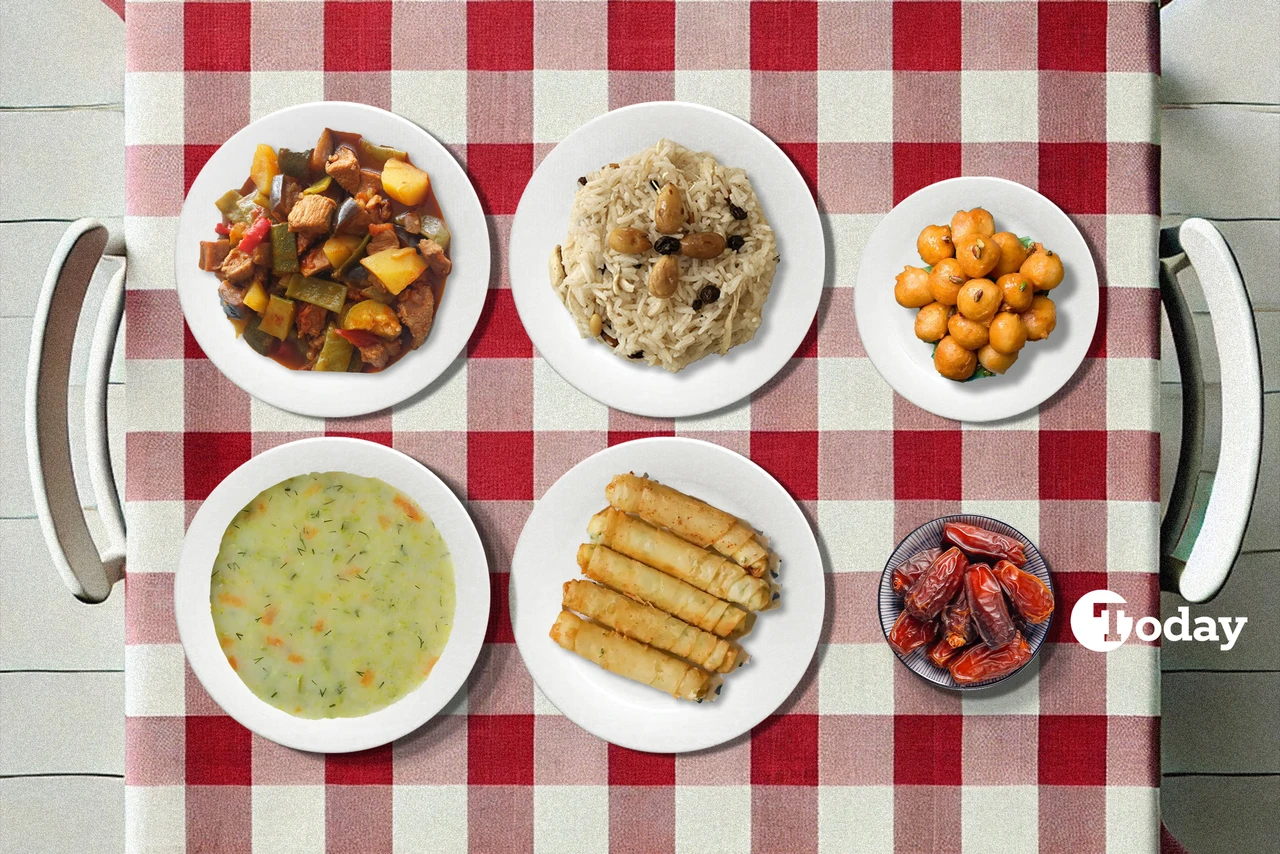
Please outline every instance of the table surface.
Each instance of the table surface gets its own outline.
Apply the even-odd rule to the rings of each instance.
[[[38,595],[41,608],[55,610],[54,616],[59,625],[64,626],[75,635],[69,654],[59,655],[50,648],[48,652],[41,652],[47,648],[25,637],[20,638],[15,647],[14,634],[11,630],[5,637],[5,666],[20,670],[38,669],[39,664],[50,665],[62,672],[50,680],[50,676],[38,674],[20,674],[23,680],[20,684],[36,688],[36,705],[47,704],[50,715],[41,716],[43,720],[54,720],[55,724],[50,728],[51,732],[56,730],[59,723],[72,729],[81,719],[64,714],[53,714],[59,705],[57,698],[60,694],[69,692],[80,700],[72,707],[88,707],[90,726],[100,721],[110,724],[113,702],[119,702],[119,687],[112,688],[112,680],[99,678],[96,674],[66,672],[72,669],[100,664],[108,668],[118,666],[118,646],[113,653],[109,645],[105,647],[94,646],[95,635],[101,632],[85,624],[85,614],[98,614],[93,619],[109,633],[112,622],[119,619],[119,596],[113,598],[116,604],[114,610],[111,604],[97,609],[72,608],[59,602],[60,590],[43,586],[38,592],[27,592],[28,601],[34,601],[28,597]],[[6,530],[15,533],[14,541],[18,542],[24,553],[29,553],[30,561],[38,563],[41,559],[38,546],[38,535],[34,541],[31,536],[30,525],[22,518],[28,514],[29,498],[6,495],[6,500],[12,502],[4,507],[4,515],[12,522],[5,522]],[[68,757],[64,748],[61,754],[62,760],[54,759],[52,764],[41,766],[41,770],[75,771],[102,768],[110,771],[118,768],[118,760],[111,760],[111,744],[120,744],[117,740],[108,738],[105,759],[96,761],[85,759],[87,755],[100,755],[91,749],[76,756]],[[56,223],[44,226],[6,223],[3,227],[10,234],[23,236],[34,235],[38,243],[47,258],[47,249],[43,248],[41,241],[55,240],[60,227]],[[14,274],[15,270],[38,274],[40,261],[36,259],[33,263],[19,267],[13,264],[7,265],[6,275],[0,275],[6,288],[14,287],[16,281]],[[1228,234],[1236,246],[1238,255],[1242,254],[1241,249],[1235,238],[1246,246],[1263,244],[1256,236],[1251,243],[1248,238],[1255,232],[1246,231],[1243,225]],[[27,325],[21,318],[21,314],[16,314],[7,324],[25,337],[24,329]],[[82,126],[93,120],[94,111],[79,110],[74,113]],[[37,724],[34,729],[29,725],[24,732],[44,736],[43,741],[49,745],[50,739]],[[23,766],[24,753],[19,752],[16,757],[18,771],[23,771],[30,767],[35,770],[34,765]],[[62,782],[55,782],[50,785],[69,787],[73,791],[78,787],[70,785],[79,778],[67,778]],[[101,207],[100,213],[109,214],[114,209],[109,194],[106,201]],[[110,132],[93,134],[94,151],[100,144],[100,137],[110,138]],[[47,580],[51,578],[45,565],[37,567],[46,574],[33,576],[33,580]],[[11,749],[5,757],[10,760],[5,770],[15,770],[14,755]],[[67,99],[59,98],[59,92],[50,96],[48,103],[64,103]],[[96,704],[90,702],[93,695],[106,693],[105,699]],[[1176,390],[1176,374],[1170,382],[1165,387]],[[1171,137],[1166,116],[1166,144]],[[62,208],[49,212],[53,216],[62,215]],[[1250,270],[1246,268],[1246,279],[1253,283]],[[37,787],[33,781],[28,791],[36,793]],[[6,558],[6,571],[11,570],[13,566]],[[1232,583],[1241,575],[1242,570],[1238,568]],[[12,781],[5,781],[9,784],[6,791],[12,791]],[[1247,254],[1241,260],[1247,267],[1248,259]],[[119,679],[115,674],[101,674],[112,678]],[[1255,303],[1259,302],[1259,295],[1255,289]],[[31,125],[23,125],[23,130],[30,130]],[[53,681],[53,685],[45,686],[45,681]],[[109,152],[109,146],[104,146],[102,151]],[[6,435],[6,441],[12,441],[13,437]],[[29,548],[21,545],[30,541]],[[47,88],[52,92],[52,85],[41,89]],[[19,683],[11,680],[10,685]],[[70,685],[78,686],[69,690]],[[7,626],[15,625],[10,621]],[[119,133],[118,126],[114,133]],[[107,727],[108,734],[112,727]],[[1192,211],[1196,208],[1185,208]],[[1260,316],[1260,327],[1263,321]],[[98,100],[108,100],[104,97]],[[113,683],[118,686],[118,681]]]
[[[290,7],[149,3],[127,6],[126,118],[127,371],[155,394],[127,408],[126,492],[133,532],[126,592],[126,839],[135,846],[272,850],[282,842],[330,851],[433,847],[437,850],[921,850],[963,838],[965,849],[1155,852],[1158,826],[1158,649],[1135,643],[1104,657],[1081,649],[1058,620],[1035,668],[980,696],[936,690],[897,665],[873,617],[879,568],[900,537],[927,519],[961,510],[1001,517],[1037,540],[1055,571],[1062,615],[1085,590],[1107,587],[1123,594],[1135,615],[1156,613],[1158,310],[1154,255],[1157,221],[1154,77],[1157,60],[1155,7],[1147,4],[927,7],[916,4],[443,2]],[[503,248],[520,192],[540,157],[586,118],[631,102],[675,97],[710,103],[747,117],[784,147],[818,194],[834,257],[814,331],[781,374],[747,401],[700,419],[643,419],[606,409],[571,389],[536,355],[515,314],[501,247],[480,325],[456,366],[422,396],[365,418],[317,420],[274,411],[230,385],[184,332],[173,289],[171,231],[189,183],[214,148],[250,120],[286,104],[320,98],[362,101],[398,111],[436,135],[465,162],[485,206],[493,242]],[[301,755],[252,735],[213,704],[184,663],[172,616],[173,548],[192,512],[218,482],[252,454],[302,435],[354,435],[398,447],[434,469],[466,500],[491,557],[494,607],[484,654],[448,712],[394,745],[351,756]],[[793,697],[748,736],[694,755],[650,756],[604,744],[566,719],[537,692],[514,647],[506,607],[511,548],[533,502],[567,468],[598,449],[639,435],[696,435],[750,455],[797,497],[823,538],[830,605],[817,657]],[[959,173],[998,174],[1036,186],[1076,219],[1102,271],[1104,314],[1086,361],[1066,390],[1035,412],[980,429],[930,416],[894,395],[872,368],[855,333],[851,286],[864,231],[914,189]]]

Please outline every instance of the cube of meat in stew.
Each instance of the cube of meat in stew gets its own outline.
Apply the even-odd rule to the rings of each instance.
[[[330,260],[325,252],[323,244],[314,247],[301,259],[300,270],[304,277],[311,277],[332,268]]]
[[[367,222],[388,222],[392,216],[391,202],[380,191],[380,187],[367,187],[362,183],[360,190],[353,197],[352,202],[359,204],[360,208],[367,216]],[[340,211],[340,219],[343,211]]]
[[[328,232],[333,214],[337,206],[334,200],[322,195],[303,195],[290,213],[288,219],[289,231],[306,234],[324,234]]]
[[[236,248],[230,250],[223,262],[220,269],[223,276],[228,282],[237,283],[248,280],[253,274],[254,261],[251,255]]]
[[[266,267],[270,267],[272,262],[271,245],[269,241],[264,240],[256,246],[250,256],[255,265]]]
[[[369,226],[368,230],[370,237],[370,241],[367,247],[367,254],[372,255],[384,250],[399,248],[399,240],[395,232],[395,226],[391,223],[376,223]]]
[[[381,173],[373,170],[365,169],[361,169],[359,179],[359,185],[357,190],[353,195],[363,196],[369,198],[382,192],[382,186]]]
[[[445,256],[443,248],[433,240],[423,239],[418,245],[419,252],[427,262],[429,269],[443,276],[448,275],[452,267],[450,259]]]
[[[361,170],[356,153],[350,148],[342,145],[328,159],[325,170],[342,188],[354,195],[360,187],[360,176]]]
[[[397,314],[405,327],[409,328],[412,338],[412,347],[417,348],[424,342],[431,329],[435,307],[433,293],[426,283],[410,285],[400,296],[396,308]]]
[[[325,329],[328,312],[325,308],[304,302],[297,312],[295,322],[299,335],[305,338],[313,337],[323,333]]]
[[[230,242],[226,238],[215,241],[201,241],[200,249],[199,269],[211,272],[219,269],[230,251]]]
[[[358,347],[363,362],[377,369],[383,368],[393,359],[400,354],[403,345],[400,338],[395,338],[388,341],[379,340],[367,345]]]

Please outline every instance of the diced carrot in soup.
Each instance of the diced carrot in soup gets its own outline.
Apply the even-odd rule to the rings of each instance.
[[[218,600],[220,603],[230,605],[234,607],[243,607],[245,603],[240,597],[228,592],[219,593]]]
[[[305,661],[304,657],[295,653],[290,653],[287,658],[288,662],[292,663],[297,664],[303,663]]]
[[[283,639],[277,636],[269,635],[265,638],[266,645],[277,647],[283,646]]]
[[[402,509],[406,516],[416,522],[422,521],[423,517],[421,511],[415,503],[401,495],[397,494],[393,500],[396,505]]]
[[[267,606],[264,611],[261,620],[262,624],[267,625],[272,625],[280,609],[276,605],[272,604]]]
[[[360,679],[361,685],[366,686],[366,687],[372,685],[374,678],[374,672],[371,670],[365,670]]]

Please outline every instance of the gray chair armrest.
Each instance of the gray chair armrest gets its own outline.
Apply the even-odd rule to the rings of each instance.
[[[123,573],[125,557],[125,525],[109,459],[106,416],[107,379],[114,343],[124,309],[124,265],[113,277],[104,296],[90,351],[84,415],[90,480],[108,541],[101,553],[94,542],[80,504],[73,471],[69,433],[68,388],[75,332],[87,289],[109,239],[107,229],[95,220],[85,219],[72,223],[55,250],[36,305],[26,383],[25,431],[32,492],[40,525],[53,562],[73,595],[87,602],[102,602]]]
[[[1233,254],[1215,227],[1204,219],[1192,218],[1162,235],[1162,256],[1161,289],[1174,338],[1183,385],[1183,429],[1177,474],[1161,531],[1161,586],[1193,602],[1206,602],[1222,588],[1240,550],[1251,509],[1260,463],[1262,428],[1262,395],[1261,362],[1251,305]],[[1221,371],[1223,431],[1216,471],[1212,475],[1200,470],[1204,424],[1203,379],[1196,336],[1189,311],[1176,280],[1176,273],[1193,266],[1200,280],[1211,317]]]

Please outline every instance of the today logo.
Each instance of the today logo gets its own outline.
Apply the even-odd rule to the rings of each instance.
[[[1219,642],[1221,651],[1228,651],[1233,648],[1249,618],[1243,617],[1197,617],[1192,622],[1189,617],[1189,608],[1185,606],[1178,608],[1178,613],[1165,619],[1163,623],[1156,617],[1144,616],[1135,620],[1118,607],[1127,603],[1123,596],[1108,589],[1089,591],[1077,601],[1071,612],[1071,629],[1077,640],[1087,649],[1098,652],[1107,652],[1120,646],[1134,633],[1142,641],[1152,641],[1163,636],[1166,642],[1190,641]]]

